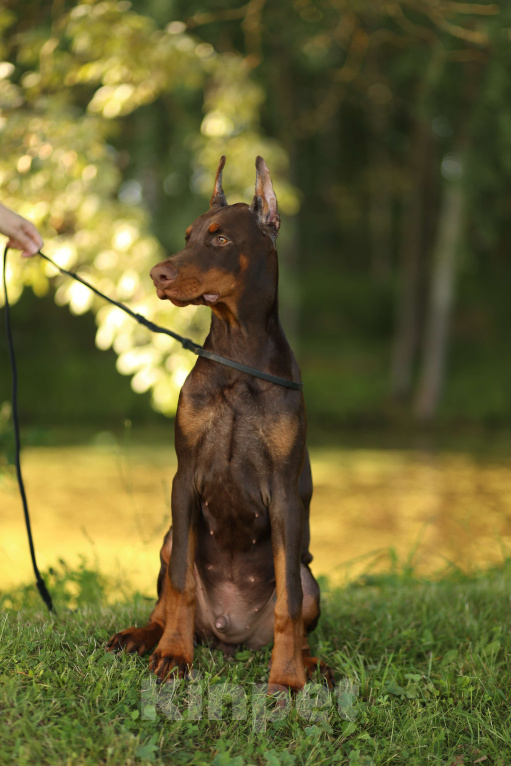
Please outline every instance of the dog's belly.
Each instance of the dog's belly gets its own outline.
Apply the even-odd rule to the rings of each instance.
[[[274,620],[275,588],[270,590],[264,601],[260,594],[255,597],[248,587],[229,580],[217,583],[212,587],[205,583],[196,569],[196,606],[195,631],[199,639],[213,640],[221,645],[234,645],[246,644],[251,649],[258,649],[273,641]]]
[[[196,626],[198,634],[226,645],[245,644],[251,648],[260,648],[273,640],[274,616],[275,576],[268,505],[269,500],[267,486],[261,487],[261,475],[254,467],[254,460],[258,460],[257,453],[242,450],[240,455],[228,463],[216,460],[212,454],[200,464],[206,471],[202,474],[196,574],[197,580],[197,615]]]
[[[205,537],[208,543],[228,553],[236,554],[254,551],[258,547],[271,539],[271,529],[268,509],[261,497],[258,487],[247,478],[245,485],[222,480],[205,483],[201,496],[200,505],[199,537]]]
[[[246,643],[254,648],[262,646],[272,639],[273,621],[273,597],[275,590],[275,575],[268,510],[260,499],[256,500],[245,488],[234,485],[224,476],[224,481],[204,486],[198,530],[197,554],[196,558],[198,605],[202,605],[206,624],[216,638],[228,644]]]

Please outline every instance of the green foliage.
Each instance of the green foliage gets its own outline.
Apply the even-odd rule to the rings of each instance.
[[[50,592],[57,612],[84,607],[99,607],[106,597],[106,579],[95,570],[91,570],[83,556],[80,566],[76,569],[71,569],[62,558],[56,567],[51,568],[42,576]],[[19,587],[8,593],[0,593],[0,605],[1,609],[22,610],[31,610],[40,608],[40,596],[33,583]]]
[[[446,3],[309,0],[244,5],[154,0],[92,0],[36,4],[22,0],[0,8],[0,180],[2,199],[43,229],[47,252],[63,264],[80,267],[95,284],[157,321],[200,340],[209,322],[206,308],[180,310],[156,300],[147,274],[152,264],[182,246],[184,229],[206,206],[218,157],[228,154],[225,184],[228,200],[251,199],[256,153],[263,153],[273,173],[284,223],[279,241],[284,323],[303,343],[305,366],[317,361],[313,350],[333,336],[334,371],[318,384],[327,394],[311,399],[311,410],[324,411],[324,401],[335,401],[346,348],[358,336],[348,367],[360,365],[350,387],[358,396],[345,407],[348,418],[384,419],[398,294],[408,245],[403,234],[408,214],[407,202],[419,184],[426,218],[416,235],[423,244],[424,265],[416,303],[421,314],[416,346],[421,346],[438,213],[449,172],[462,173],[465,214],[451,337],[453,352],[447,371],[443,415],[488,420],[510,418],[505,394],[510,384],[509,372],[499,366],[505,336],[505,303],[496,284],[509,270],[509,176],[511,171],[510,48],[511,9],[504,3]],[[119,372],[130,376],[136,392],[151,392],[154,407],[169,414],[174,411],[177,393],[194,360],[166,337],[152,338],[128,319],[37,261],[23,264],[13,255],[8,276],[13,299],[28,285],[39,296],[55,288],[55,300],[75,313],[95,312],[99,348],[114,348]],[[428,135],[428,173],[418,176],[414,137],[419,124]],[[492,326],[497,339],[490,361],[479,325]],[[367,284],[358,294],[359,309],[355,312],[351,276]],[[473,357],[464,353],[468,327],[475,327]],[[477,282],[477,310],[466,297],[472,282]],[[328,297],[318,289],[317,272],[326,273]],[[325,313],[326,328],[316,319]]]
[[[187,34],[179,21],[159,30],[149,17],[133,10],[124,1],[88,2],[84,0],[67,12],[58,12],[51,23],[30,24],[21,11],[0,10],[5,61],[0,66],[0,132],[3,150],[0,165],[0,181],[4,202],[35,222],[45,235],[45,250],[60,266],[81,268],[100,290],[129,303],[135,310],[186,335],[204,333],[208,319],[206,312],[182,311],[158,301],[148,279],[141,279],[165,254],[150,230],[149,210],[142,203],[138,183],[123,187],[122,166],[130,157],[129,126],[122,123],[133,111],[158,101],[170,108],[170,122],[176,125],[176,132],[194,154],[194,191],[210,196],[214,169],[222,152],[231,154],[234,168],[228,186],[234,196],[246,196],[248,182],[255,177],[254,154],[263,152],[277,175],[286,168],[285,156],[276,141],[264,141],[259,122],[259,107],[264,97],[260,88],[250,81],[250,72],[238,55],[221,54]],[[117,309],[106,306],[81,285],[54,275],[54,268],[37,260],[22,264],[14,255],[9,262],[8,280],[11,299],[16,300],[25,284],[43,296],[52,282],[56,285],[55,300],[77,314],[93,309],[98,322],[97,343],[100,348],[115,348],[120,373],[134,376],[132,384],[137,393],[152,390],[155,407],[169,413],[175,409],[178,391],[193,361],[170,337],[150,337]],[[180,134],[180,115],[191,95],[204,102],[205,118],[196,109]],[[288,183],[282,182],[281,206],[284,211],[296,209],[296,195]],[[167,176],[172,178],[172,164],[164,160]],[[178,221],[181,238],[188,221]]]

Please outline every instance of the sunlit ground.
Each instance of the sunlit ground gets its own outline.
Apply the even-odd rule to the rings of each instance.
[[[467,453],[334,448],[311,450],[315,488],[311,517],[313,570],[339,584],[364,572],[388,569],[397,558],[401,567],[411,558],[417,571],[426,574],[438,573],[453,565],[467,571],[500,561],[511,552],[511,455],[484,459]],[[23,453],[23,467],[31,511],[39,568],[44,570],[62,558],[71,566],[78,564],[82,555],[93,566],[147,593],[154,594],[162,538],[170,523],[170,487],[176,464],[170,434],[167,444],[120,444],[107,435],[82,446],[26,448]],[[13,473],[0,476],[1,539],[0,546],[0,589],[31,580],[32,575],[22,510]]]

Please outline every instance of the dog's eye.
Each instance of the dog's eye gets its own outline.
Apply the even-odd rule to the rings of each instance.
[[[228,241],[228,239],[224,236],[220,235],[216,238],[216,242],[219,244],[223,245],[227,243]]]

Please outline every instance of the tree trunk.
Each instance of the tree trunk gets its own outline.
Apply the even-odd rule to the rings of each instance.
[[[389,154],[384,142],[389,129],[389,104],[368,97],[367,114],[370,133],[369,151],[370,155],[369,204],[369,216],[371,247],[371,276],[377,282],[386,282],[390,278],[392,266],[392,212],[393,198],[391,193],[392,185],[392,165]]]
[[[287,218],[285,223],[286,233],[281,235],[282,241],[279,248],[279,258],[281,274],[279,281],[279,314],[287,336],[296,354],[299,354],[300,334],[300,317],[302,312],[300,288],[300,276],[302,267],[301,250],[301,240],[299,226],[299,216],[295,215]],[[292,71],[289,61],[281,50],[278,60],[278,65],[274,81],[274,92],[275,100],[272,127],[276,136],[285,148],[289,161],[289,181],[299,189],[302,183],[298,173],[298,155],[297,138],[293,127],[296,123],[296,105],[294,97],[295,90]]]
[[[457,257],[463,225],[464,196],[462,183],[460,178],[445,181],[432,269],[430,295],[420,375],[414,409],[415,415],[420,420],[429,421],[436,413],[444,377],[447,340],[453,299]]]
[[[401,279],[397,305],[396,327],[391,365],[390,393],[393,400],[405,400],[411,393],[413,372],[420,334],[422,313],[424,304],[424,285],[429,247],[430,217],[434,203],[432,189],[432,171],[434,167],[434,156],[432,135],[429,120],[419,116],[416,123],[412,140],[409,181],[405,194],[403,209],[403,230],[401,244]]]

